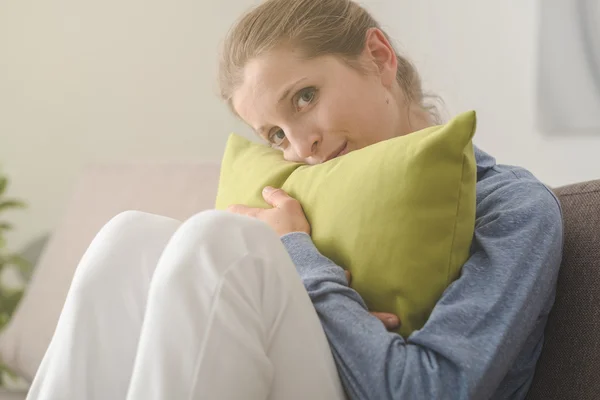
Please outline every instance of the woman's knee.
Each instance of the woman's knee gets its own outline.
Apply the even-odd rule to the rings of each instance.
[[[161,253],[169,239],[176,230],[180,223],[174,219],[138,211],[126,211],[120,213],[107,222],[100,230],[89,246],[82,258],[75,273],[73,286],[82,291],[90,290],[107,282],[117,283],[122,280],[131,278],[132,274],[144,275],[149,272],[145,270],[150,266],[144,264],[144,260],[151,262],[153,257],[156,264]]]
[[[266,239],[274,239],[276,233],[265,223],[257,219],[245,216],[238,215],[230,212],[217,210],[209,210],[197,214],[191,217],[182,224],[178,231],[178,236],[183,236],[208,245],[226,248],[241,244],[240,242],[245,241],[250,238],[258,237],[262,237]]]
[[[168,218],[144,212],[133,210],[121,212],[110,219],[99,231],[97,237],[101,236],[106,240],[113,240],[120,237],[127,238],[140,236],[146,230],[156,223],[156,221]]]
[[[193,268],[200,267],[209,270],[212,275],[220,275],[232,263],[244,255],[251,254],[258,256],[265,255],[276,245],[282,246],[279,239],[274,231],[266,224],[256,219],[238,215],[225,211],[209,210],[195,215],[184,222],[177,231],[168,245],[157,274],[160,274],[161,285],[168,285],[171,280],[185,279],[197,273]],[[198,263],[198,259],[205,262]]]

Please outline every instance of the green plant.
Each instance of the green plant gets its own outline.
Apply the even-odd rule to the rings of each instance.
[[[2,278],[5,274],[10,269],[23,279],[26,276],[30,267],[29,263],[17,254],[9,251],[7,245],[5,235],[7,231],[13,229],[13,225],[0,219],[0,331],[7,324],[23,294],[23,288],[13,285],[6,285]],[[19,200],[11,199],[5,197],[6,190],[8,186],[8,178],[4,176],[0,173],[0,214],[13,209],[24,208],[25,204]],[[13,378],[17,378],[0,360],[0,387],[3,385],[7,375]]]

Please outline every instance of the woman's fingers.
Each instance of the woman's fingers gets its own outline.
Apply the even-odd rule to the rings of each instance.
[[[371,312],[371,314],[378,318],[384,325],[388,330],[394,330],[398,328],[399,328],[401,323],[399,319],[396,315],[388,313],[376,312]]]
[[[394,330],[400,327],[401,323],[400,319],[395,315],[390,313],[376,312],[371,312],[371,314],[378,318],[384,325],[388,330]],[[345,274],[349,287],[352,280],[352,276],[349,270],[344,270]]]
[[[255,208],[239,204],[234,204],[236,205],[230,205],[227,209],[227,211],[232,212],[236,214],[243,215],[251,217],[256,218],[263,209]]]
[[[256,218],[268,224],[280,236],[295,232],[302,232],[310,235],[311,231],[310,225],[299,202],[288,195],[283,190],[266,187],[263,193],[264,199],[274,208],[256,208],[238,204],[229,206],[227,210],[234,213]]]
[[[346,270],[344,271],[345,273],[348,284],[349,286],[351,283],[351,281],[352,279],[350,271]]]
[[[262,194],[264,199],[267,203],[273,207],[277,208],[281,208],[287,202],[297,201],[294,199],[281,189],[279,189],[268,186],[264,188]]]

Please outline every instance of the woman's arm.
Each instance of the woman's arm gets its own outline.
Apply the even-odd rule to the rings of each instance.
[[[425,326],[405,340],[397,334],[388,332],[378,319],[371,315],[357,292],[347,286],[344,270],[317,252],[308,235],[300,233],[285,235],[282,240],[296,265],[323,325],[345,387],[352,399],[393,399],[404,398],[443,399],[488,399],[496,392],[530,336],[536,333],[539,337],[532,346],[537,353],[532,356],[534,364],[538,356],[546,317],[553,299],[562,248],[562,223],[559,205],[550,192],[538,181],[518,179],[494,190],[478,204],[478,214],[472,255],[463,268],[461,277],[450,285],[437,304]]]

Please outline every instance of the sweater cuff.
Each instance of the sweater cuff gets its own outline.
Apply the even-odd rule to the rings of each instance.
[[[338,265],[321,254],[314,244],[311,238],[307,233],[301,232],[294,232],[282,236],[281,240],[297,269],[301,277],[306,277],[313,274],[314,272],[321,271],[332,268],[341,269]]]
[[[281,238],[281,241],[291,257],[294,262],[296,262],[296,259],[300,259],[306,256],[310,253],[318,253],[318,250],[314,244],[311,237],[307,233],[303,232],[294,232],[283,235]]]

